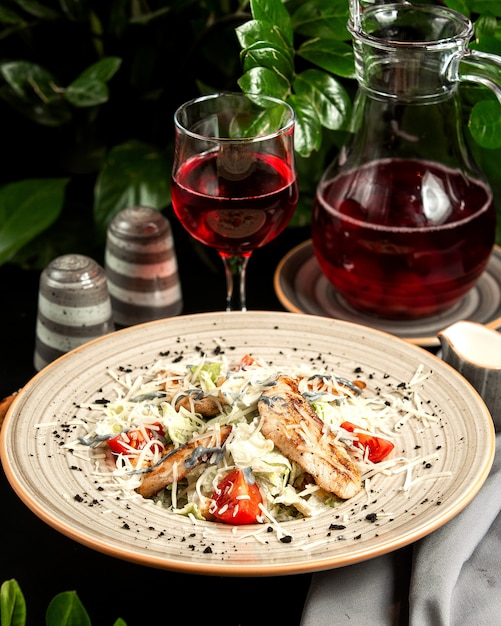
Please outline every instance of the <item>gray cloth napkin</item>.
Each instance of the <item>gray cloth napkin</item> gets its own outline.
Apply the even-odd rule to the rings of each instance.
[[[366,625],[385,626],[409,624],[413,626],[490,626],[501,625],[501,433],[497,433],[496,456],[488,478],[475,498],[461,513],[433,533],[417,542],[409,549],[403,549],[366,562],[313,575],[300,626]]]

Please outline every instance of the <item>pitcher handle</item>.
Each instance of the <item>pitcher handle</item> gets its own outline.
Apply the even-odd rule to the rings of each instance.
[[[496,96],[501,106],[501,57],[491,54],[482,52],[475,50],[467,49],[457,58],[458,64],[452,64],[450,69],[454,75],[449,75],[453,82],[457,81],[477,83],[489,88]]]

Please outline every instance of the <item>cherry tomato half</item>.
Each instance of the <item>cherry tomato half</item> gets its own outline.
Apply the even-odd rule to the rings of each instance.
[[[258,515],[262,514],[261,510],[259,506],[262,502],[261,494],[258,486],[254,479],[250,469],[242,470],[237,468],[233,470],[222,479],[215,490],[212,496],[213,504],[211,509],[215,518],[220,521],[225,523],[237,525],[248,524],[256,522]]]
[[[132,429],[121,433],[107,440],[108,445],[112,451],[118,454],[123,454],[127,455],[132,453],[131,448],[135,450],[140,450],[145,447],[147,441],[141,429]],[[161,424],[155,423],[156,430],[146,427],[145,426],[144,430],[149,440],[160,437],[163,437],[165,433]],[[163,445],[160,440],[154,444],[161,448]]]
[[[357,439],[353,441],[354,445],[362,449],[368,448],[368,458],[371,462],[376,463],[384,459],[394,448],[394,444],[388,440],[377,436],[366,434],[362,432],[355,432]],[[342,428],[350,432],[360,429],[361,428],[350,422],[346,421],[341,424]]]

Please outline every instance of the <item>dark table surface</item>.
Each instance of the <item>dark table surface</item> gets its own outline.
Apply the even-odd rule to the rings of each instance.
[[[88,548],[62,535],[37,518],[16,495],[0,469],[1,510],[0,515],[0,583],[13,578],[17,580],[26,599],[29,625],[45,624],[45,611],[51,599],[61,591],[76,590],[88,613],[94,626],[110,625],[121,616],[129,625],[194,623],[235,626],[298,625],[310,578],[309,574],[278,577],[239,578],[190,575],[149,568],[119,560]],[[22,387],[34,374],[33,360],[39,272],[22,270],[15,265],[0,266],[2,296],[0,311],[0,399]],[[192,242],[171,218],[184,301],[183,314],[222,310],[225,303],[224,277],[221,262],[213,251]],[[309,237],[308,230],[289,228],[266,247],[255,252],[248,265],[248,309],[253,310],[284,310],[274,291],[273,276],[277,265],[286,252]]]

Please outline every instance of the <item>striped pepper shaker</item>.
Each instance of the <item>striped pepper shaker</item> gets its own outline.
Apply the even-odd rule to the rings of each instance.
[[[114,320],[117,325],[124,327],[156,319],[178,315],[182,310],[183,302],[171,227],[169,221],[158,211],[152,208],[139,206],[122,210],[114,218],[108,226],[105,256],[105,268],[108,280],[108,287],[111,298]]]
[[[63,354],[93,339],[114,331],[111,303],[108,291],[105,271],[99,264],[87,256],[78,254],[69,254],[55,258],[40,275],[34,359],[34,366],[38,371]]]

